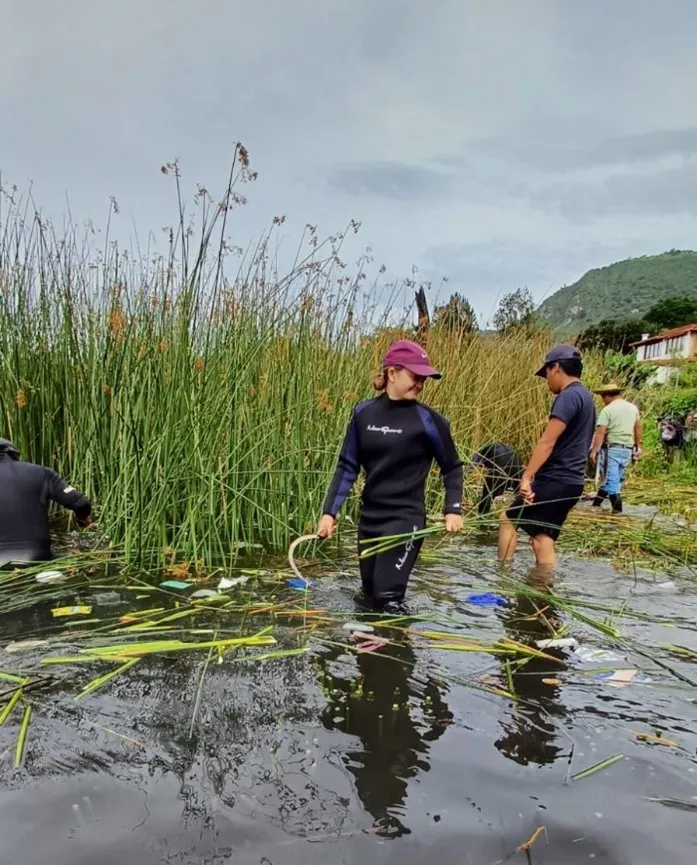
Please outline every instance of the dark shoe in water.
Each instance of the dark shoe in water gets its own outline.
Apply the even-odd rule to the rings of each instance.
[[[402,601],[389,600],[379,605],[379,602],[376,602],[376,610],[385,615],[403,616],[407,616],[411,614],[409,607]]]
[[[621,514],[623,511],[622,499],[620,494],[615,495],[610,495],[609,498],[612,505],[612,514]]]
[[[374,610],[374,600],[372,596],[367,594],[363,591],[358,591],[353,599],[355,604],[363,610]]]

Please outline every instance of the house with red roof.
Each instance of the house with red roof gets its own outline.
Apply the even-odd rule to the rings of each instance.
[[[669,330],[652,336],[647,333],[642,335],[642,339],[632,344],[636,351],[636,362],[649,362],[657,366],[658,370],[654,379],[658,383],[662,383],[677,374],[680,365],[684,362],[697,361],[697,322]]]

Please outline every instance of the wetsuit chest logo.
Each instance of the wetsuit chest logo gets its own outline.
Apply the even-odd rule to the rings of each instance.
[[[378,427],[372,424],[367,427],[367,431],[378,432],[384,435],[393,434],[402,434],[403,430],[396,428],[391,428],[387,426]]]

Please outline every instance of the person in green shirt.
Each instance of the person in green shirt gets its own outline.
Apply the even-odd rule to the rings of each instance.
[[[627,467],[631,460],[641,458],[642,428],[639,410],[636,405],[622,398],[623,388],[615,381],[593,391],[601,396],[604,406],[598,417],[590,455],[591,462],[595,464],[600,455],[600,472],[603,481],[593,501],[593,506],[599,507],[605,499],[609,499],[613,513],[622,513],[621,493]]]

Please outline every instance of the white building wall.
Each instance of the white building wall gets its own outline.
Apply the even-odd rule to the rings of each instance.
[[[686,334],[679,338],[680,342],[677,344],[671,341],[665,340],[655,343],[644,345],[638,347],[636,356],[637,360],[644,360],[653,361],[668,360],[674,357],[689,359],[693,355],[692,344],[692,339],[690,334]]]

